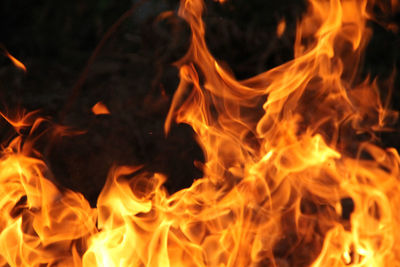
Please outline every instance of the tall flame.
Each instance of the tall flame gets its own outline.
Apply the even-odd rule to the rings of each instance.
[[[209,51],[204,38],[205,26],[202,20],[203,4],[202,0],[181,0],[179,15],[189,23],[192,31],[192,42],[186,55],[175,64],[180,69],[180,84],[174,96],[165,124],[167,135],[173,121],[191,125],[205,154],[204,177],[195,181],[192,186],[170,196],[162,185],[166,178],[161,174],[146,173],[139,167],[122,166],[113,168],[97,202],[97,209],[92,209],[81,194],[67,190],[61,191],[50,180],[50,172],[32,145],[33,140],[23,140],[20,136],[11,141],[3,151],[0,163],[0,232],[0,265],[20,266],[288,266],[400,266],[400,237],[397,230],[400,220],[397,208],[400,204],[399,155],[395,148],[383,149],[376,145],[376,132],[388,130],[387,123],[397,119],[397,114],[382,103],[377,81],[358,81],[359,62],[371,32],[365,23],[374,16],[370,11],[375,3],[364,0],[310,0],[308,11],[298,25],[293,60],[244,81],[238,81],[222,67]],[[32,116],[28,115],[16,120],[7,119],[17,130],[30,124]]]

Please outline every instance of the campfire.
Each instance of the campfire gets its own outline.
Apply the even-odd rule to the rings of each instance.
[[[0,162],[0,266],[280,266],[400,266],[400,235],[397,228],[400,224],[400,157],[396,148],[384,148],[379,142],[379,133],[390,131],[399,114],[390,108],[390,96],[393,89],[393,74],[384,83],[368,77],[361,79],[360,71],[363,54],[372,32],[367,21],[377,21],[376,12],[393,12],[398,6],[398,1],[336,0],[309,0],[307,11],[297,25],[293,60],[244,80],[237,80],[226,64],[219,61],[209,51],[205,38],[206,27],[202,19],[204,4],[202,0],[181,0],[178,15],[189,24],[191,32],[191,41],[188,52],[174,64],[179,70],[179,85],[172,99],[164,127],[167,137],[172,125],[182,123],[190,125],[205,156],[205,162],[193,163],[205,173],[189,187],[172,194],[165,190],[166,174],[148,171],[142,166],[115,166],[109,170],[109,175],[93,209],[81,193],[61,187],[35,144],[43,136],[73,135],[82,133],[54,123],[49,134],[43,125],[51,123],[37,111],[21,112],[16,115],[0,114],[16,131],[3,143]],[[111,112],[104,103],[99,102],[91,109],[94,114],[106,115]],[[276,30],[278,37],[285,32],[286,22],[281,19]],[[25,66],[8,52],[8,56],[16,66],[25,70]],[[382,23],[382,27],[396,31],[396,26]],[[56,138],[48,138],[53,146],[57,146]]]

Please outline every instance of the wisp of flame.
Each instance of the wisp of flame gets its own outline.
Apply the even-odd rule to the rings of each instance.
[[[92,209],[82,194],[69,190],[61,190],[52,182],[52,174],[33,145],[35,138],[31,138],[44,120],[36,119],[33,113],[11,119],[3,115],[16,130],[17,136],[3,146],[0,163],[0,266],[217,266],[400,266],[400,235],[396,228],[400,226],[400,196],[399,155],[395,148],[384,149],[377,145],[377,132],[390,130],[388,125],[397,119],[397,112],[390,110],[379,93],[392,88],[378,88],[378,82],[368,78],[360,82],[358,74],[361,57],[371,33],[365,22],[374,18],[372,11],[377,7],[386,10],[397,7],[397,0],[385,5],[365,0],[309,0],[308,10],[297,27],[293,60],[251,78],[239,81],[216,60],[207,48],[202,14],[204,7],[202,0],[181,0],[179,15],[190,24],[192,41],[186,55],[175,64],[180,69],[180,81],[165,122],[166,135],[174,122],[190,124],[206,158],[203,167],[204,176],[189,187],[170,196],[163,186],[164,174],[140,172],[141,166],[119,166],[112,169],[97,202],[97,208]],[[20,132],[23,127],[31,128],[28,137]],[[280,26],[279,35],[283,34],[284,26]],[[99,113],[109,113],[102,109]]]

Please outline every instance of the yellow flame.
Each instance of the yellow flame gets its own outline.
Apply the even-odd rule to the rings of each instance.
[[[204,176],[189,187],[170,196],[163,185],[167,178],[162,174],[145,172],[141,167],[121,166],[113,168],[97,201],[97,208],[93,209],[80,193],[60,189],[51,182],[51,174],[40,154],[32,152],[34,139],[24,139],[20,128],[31,127],[31,135],[43,120],[30,113],[13,120],[2,114],[20,135],[4,146],[0,160],[0,265],[21,266],[289,266],[400,266],[400,237],[397,230],[400,224],[398,209],[400,205],[400,156],[394,148],[385,149],[376,145],[376,132],[389,129],[385,122],[396,120],[398,114],[380,101],[378,82],[367,79],[359,83],[355,82],[359,63],[371,32],[366,22],[373,17],[374,3],[363,0],[310,0],[308,11],[298,25],[293,60],[246,80],[238,81],[218,63],[208,50],[205,40],[205,27],[201,17],[205,4],[200,0],[181,0],[179,15],[189,23],[192,33],[192,42],[186,55],[178,62],[180,81],[165,122],[166,134],[174,122],[191,124],[205,155]],[[104,111],[100,103],[92,112],[99,114]],[[342,203],[343,199],[351,199],[351,209]],[[368,134],[372,140],[359,139],[359,134]],[[376,4],[385,11],[388,6]]]

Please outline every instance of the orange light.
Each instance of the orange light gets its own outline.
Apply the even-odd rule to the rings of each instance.
[[[92,110],[93,114],[97,115],[106,114],[110,114],[110,112],[107,107],[108,106],[106,106],[101,102],[97,102],[92,108]]]
[[[286,28],[286,23],[285,19],[281,19],[278,24],[276,31],[277,36],[280,37],[282,36]]]
[[[10,52],[5,51],[5,55],[9,58],[16,67],[24,71],[25,73],[27,70],[24,64],[9,53]]]

